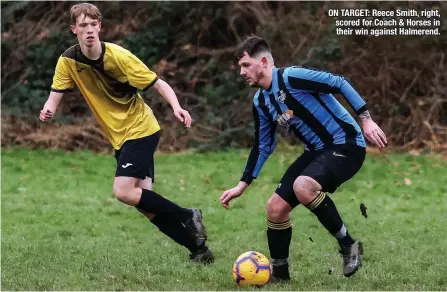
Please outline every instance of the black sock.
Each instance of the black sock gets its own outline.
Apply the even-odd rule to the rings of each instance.
[[[157,215],[163,215],[163,218],[172,219],[170,220],[184,222],[191,218],[192,214],[191,210],[181,207],[169,200],[151,190],[142,189],[142,193],[140,201],[136,207],[145,211]]]
[[[181,222],[168,220],[161,215],[156,215],[151,221],[154,225],[158,227],[160,231],[169,237],[177,243],[187,248],[191,253],[196,252],[200,247],[195,244],[195,240],[191,237],[189,233]]]
[[[290,279],[288,264],[289,250],[292,234],[292,228],[290,220],[285,221],[287,222],[275,223],[268,220],[268,227],[267,232],[268,244],[270,252],[270,255],[272,259],[273,273],[276,278],[285,279]]]
[[[343,223],[342,227],[339,232],[336,233],[335,236],[338,242],[341,247],[347,246],[351,246],[355,241],[350,235],[346,228],[344,224]]]
[[[354,244],[354,239],[350,236],[346,229],[333,201],[324,192],[320,192],[318,196],[312,201],[305,206],[315,214],[320,222],[338,241],[341,246],[346,246]]]

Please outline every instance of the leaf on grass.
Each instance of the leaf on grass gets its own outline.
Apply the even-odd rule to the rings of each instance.
[[[364,216],[366,218],[368,217],[367,213],[366,209],[367,210],[366,204],[365,206],[362,202],[360,205],[360,208],[362,216]]]
[[[113,275],[109,275],[104,279],[106,280],[110,280],[108,279],[113,280],[117,279],[117,276]]]
[[[404,179],[404,183],[407,185],[411,185],[412,183],[412,182],[409,178],[405,177]]]
[[[421,168],[422,166],[419,164],[415,164],[411,169],[410,167],[410,171],[415,172]]]

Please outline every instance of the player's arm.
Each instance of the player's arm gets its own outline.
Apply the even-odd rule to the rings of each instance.
[[[369,112],[365,101],[354,88],[350,80],[343,76],[336,75],[326,72],[307,68],[297,67],[292,67],[289,72],[288,77],[288,81],[291,87],[302,90],[307,90],[315,92],[322,92],[336,94],[341,94],[346,100],[355,112],[363,129],[364,134],[369,141],[380,147],[385,147],[387,143],[386,137],[384,133],[377,124],[373,121]]]
[[[187,110],[182,109],[178,101],[178,99],[174,91],[170,85],[166,82],[164,80],[158,79],[155,83],[153,87],[171,106],[173,110],[174,114],[181,122],[185,124],[186,127],[190,127],[191,125],[192,120],[190,115]]]
[[[175,116],[189,128],[191,124],[191,118],[188,112],[181,107],[178,101],[178,99],[174,91],[170,85],[158,77],[155,72],[151,71],[140,59],[128,51],[125,56],[118,59],[118,64],[122,70],[127,76],[130,85],[141,90],[145,91],[153,87],[171,106]]]
[[[287,78],[290,85],[293,88],[315,92],[319,92],[337,94],[341,94],[348,102],[357,115],[363,112],[367,109],[366,103],[354,88],[350,80],[342,76],[332,74],[328,72],[302,67],[291,67],[287,74]]]
[[[61,56],[58,60],[53,78],[53,81],[50,94],[40,113],[39,119],[44,122],[54,117],[55,113],[65,92],[70,91],[74,86],[74,82],[69,73],[67,61]]]
[[[240,181],[250,185],[253,180],[257,178],[264,164],[276,147],[276,140],[275,136],[276,130],[276,124],[267,119],[260,108],[253,104],[252,108],[255,127],[254,139],[252,148]]]
[[[43,122],[47,121],[52,118],[53,118],[55,113],[62,98],[64,94],[63,92],[59,92],[51,91],[49,96],[40,113],[39,119]]]
[[[237,186],[224,192],[220,198],[221,203],[225,208],[229,208],[229,202],[233,199],[242,195],[254,179],[257,178],[264,164],[270,155],[274,151],[276,144],[275,134],[276,132],[276,124],[268,120],[257,106],[253,104],[253,114],[255,125],[255,135],[252,147],[246,165],[239,183]]]

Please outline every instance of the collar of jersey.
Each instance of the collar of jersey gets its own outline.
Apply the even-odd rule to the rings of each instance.
[[[84,55],[79,46],[79,59],[76,61],[78,61],[85,64],[95,66],[93,65],[97,65],[103,62],[105,52],[106,48],[105,47],[105,43],[101,41],[101,47],[102,51],[100,56],[98,59],[94,60],[90,59]]]
[[[272,81],[268,89],[265,89],[266,92],[270,94],[272,90],[273,84],[275,84],[277,81],[277,71],[278,69],[274,66],[273,65],[272,72]]]

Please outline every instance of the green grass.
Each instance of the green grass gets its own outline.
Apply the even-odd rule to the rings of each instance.
[[[249,150],[201,154],[161,154],[156,156],[156,182],[154,190],[168,197],[182,206],[202,208],[209,237],[209,243],[217,258],[213,265],[205,266],[189,263],[187,250],[173,243],[131,207],[126,206],[113,198],[112,191],[115,163],[113,156],[93,154],[89,152],[66,153],[62,151],[32,151],[24,149],[2,150],[2,290],[238,290],[232,279],[231,266],[238,255],[249,250],[257,250],[269,256],[265,233],[266,227],[265,205],[287,167],[301,152],[296,149],[278,149],[266,164],[259,179],[255,181],[244,196],[233,202],[228,211],[217,203],[221,193],[238,182]],[[262,290],[447,290],[447,164],[438,156],[414,156],[398,154],[390,154],[385,156],[368,156],[364,167],[353,179],[342,186],[332,197],[353,236],[362,240],[365,247],[364,265],[354,277],[344,279],[336,243],[310,212],[301,206],[292,213],[293,233],[290,257],[293,281],[289,284],[271,285]],[[364,203],[368,208],[368,218],[361,217],[359,203]],[[334,273],[328,274],[329,268],[335,268]]]

